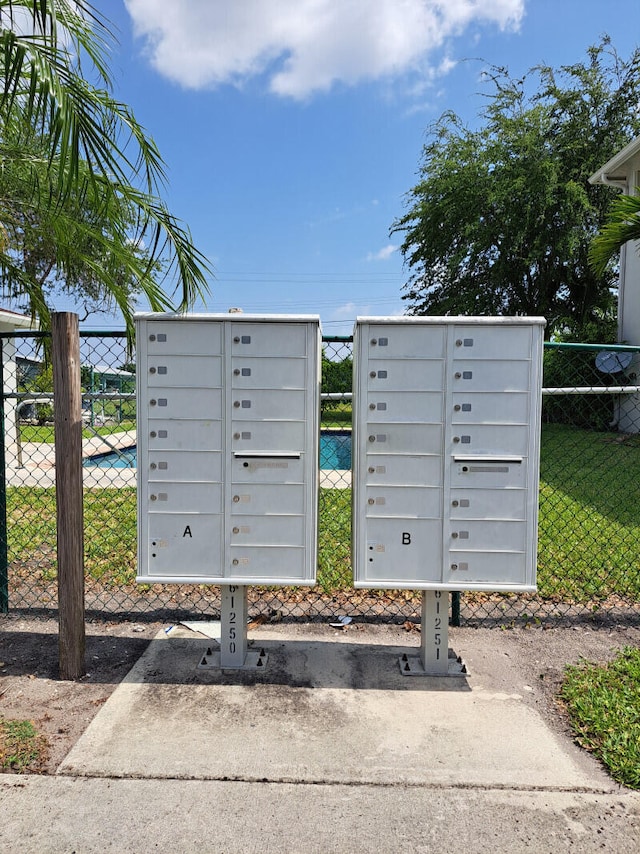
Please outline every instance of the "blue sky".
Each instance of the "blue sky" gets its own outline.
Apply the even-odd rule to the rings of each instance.
[[[606,32],[625,59],[640,40],[639,0],[280,0],[93,0],[117,28],[119,46],[111,57],[116,96],[129,104],[158,145],[168,167],[169,185],[164,195],[173,213],[189,225],[197,246],[209,257],[214,271],[209,299],[198,310],[225,311],[233,305],[249,312],[320,313],[325,334],[350,334],[355,315],[403,313],[401,294],[407,273],[389,226],[404,212],[404,197],[416,180],[426,129],[445,110],[453,110],[472,124],[482,104],[481,61],[507,67],[514,76],[541,62],[556,66],[584,60],[586,48]],[[118,318],[93,318],[83,325],[89,328],[121,328]]]

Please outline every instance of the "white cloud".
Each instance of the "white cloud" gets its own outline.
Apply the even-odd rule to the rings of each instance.
[[[369,261],[386,261],[397,251],[399,247],[397,245],[389,244],[374,253],[368,253],[366,260]]]
[[[303,99],[316,92],[327,91],[338,81],[350,86],[364,80],[395,77],[418,69],[427,76],[448,71],[449,61],[429,67],[429,56],[473,24],[489,24],[502,29],[517,29],[524,13],[525,0],[125,0],[137,36],[141,38],[153,66],[163,75],[190,89],[211,88],[225,83],[239,85],[253,77],[266,74],[270,91],[282,96]]]

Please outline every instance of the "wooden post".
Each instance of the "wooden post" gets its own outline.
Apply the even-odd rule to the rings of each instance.
[[[58,593],[59,629],[59,674],[61,679],[68,680],[78,679],[85,674],[85,626],[84,603],[82,438],[81,375],[78,315],[68,312],[52,313],[52,355],[54,390],[55,456],[57,525]]]

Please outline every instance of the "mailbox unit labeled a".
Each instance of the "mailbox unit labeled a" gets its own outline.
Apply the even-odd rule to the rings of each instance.
[[[455,590],[530,591],[536,588],[537,525],[542,350],[544,318],[357,318],[354,337],[353,466],[354,470],[353,539],[355,587]]]
[[[155,314],[137,315],[138,509],[139,518],[138,581],[143,583],[314,584],[316,575],[318,438],[319,434],[320,328],[317,316],[175,315]]]

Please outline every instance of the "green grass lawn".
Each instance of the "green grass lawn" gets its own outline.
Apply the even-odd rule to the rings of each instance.
[[[22,442],[50,443],[54,442],[54,425],[20,425],[20,437]],[[106,436],[125,431],[136,430],[136,420],[123,420],[122,422],[115,424],[83,429],[83,438],[93,438],[96,434]]]
[[[640,437],[628,439],[611,433],[591,432],[560,425],[544,425],[542,436],[538,588],[541,596],[566,602],[597,603],[613,595],[640,603]],[[134,488],[108,489],[91,488],[85,491],[85,538],[87,576],[107,586],[133,583],[135,576],[136,532],[136,501]],[[14,487],[7,489],[10,571],[47,584],[55,577],[55,491],[40,488]],[[351,588],[351,490],[320,489],[319,502],[319,544],[318,583],[323,591],[330,593]]]
[[[640,650],[626,647],[610,664],[602,665],[585,661],[567,670],[560,696],[567,710],[578,743],[600,759],[617,782],[635,789],[640,789]]]

